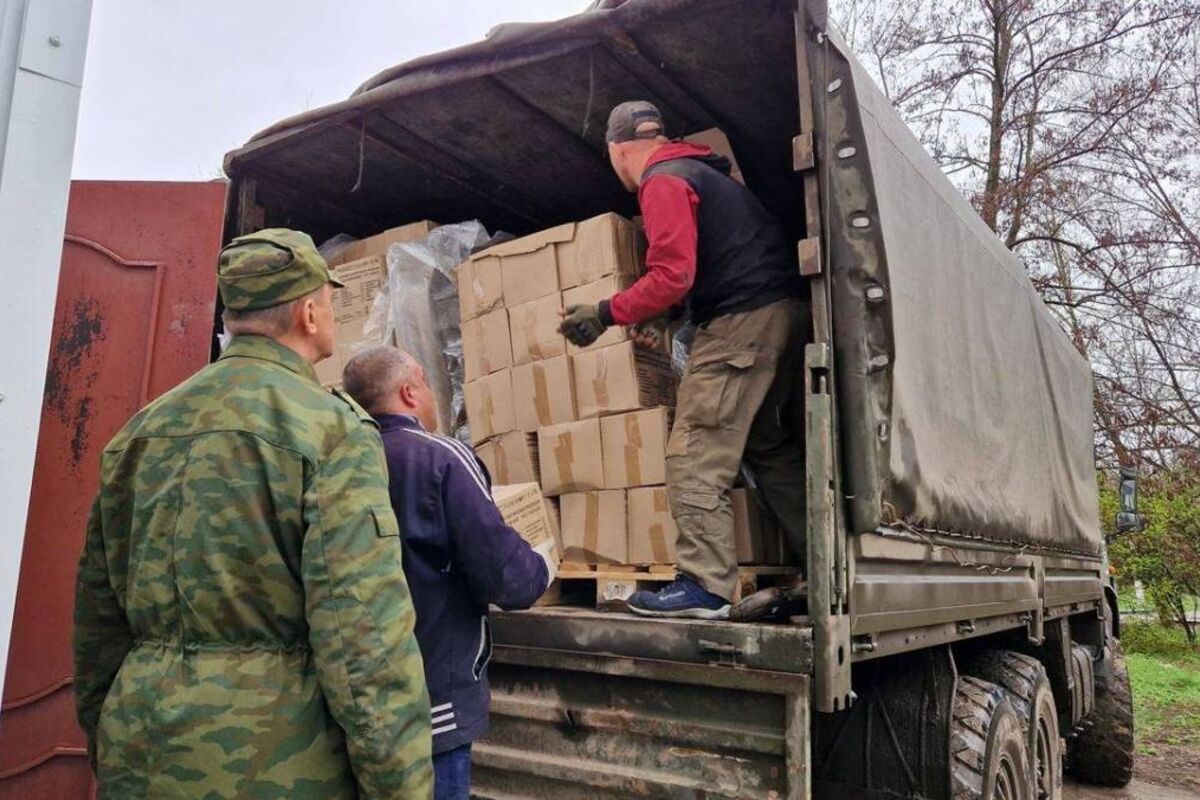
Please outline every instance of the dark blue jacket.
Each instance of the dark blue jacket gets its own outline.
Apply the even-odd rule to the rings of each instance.
[[[506,525],[490,496],[490,478],[470,448],[458,441],[426,432],[414,417],[403,415],[378,415],[388,465],[391,500],[401,529],[404,569],[416,611],[416,635],[424,661],[432,714],[433,753],[437,754],[473,741],[487,730],[490,697],[486,672],[492,644],[487,612],[489,603],[505,609],[529,608],[547,588],[547,565],[514,530]]]

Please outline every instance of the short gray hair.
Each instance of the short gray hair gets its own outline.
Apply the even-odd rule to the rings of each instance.
[[[379,413],[381,403],[395,392],[402,383],[416,381],[420,365],[412,356],[399,348],[384,345],[368,349],[355,356],[345,365],[342,376],[343,388],[363,409],[372,414]]]
[[[323,287],[319,287],[313,291],[285,303],[264,308],[240,310],[225,308],[222,313],[222,321],[227,334],[260,335],[275,338],[285,335],[291,328],[295,309],[306,300],[315,297]]]

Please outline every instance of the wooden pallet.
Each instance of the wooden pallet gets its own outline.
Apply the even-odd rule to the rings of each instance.
[[[562,563],[557,580],[538,605],[594,605],[597,609],[622,610],[627,606],[625,602],[635,591],[656,589],[675,578],[676,570],[673,565],[590,565]],[[794,566],[739,566],[738,571],[738,586],[735,592],[734,602],[758,589],[790,582],[798,572]]]

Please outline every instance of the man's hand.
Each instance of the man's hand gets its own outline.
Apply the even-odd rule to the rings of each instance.
[[[653,319],[628,327],[629,336],[638,347],[649,350],[661,350],[666,336],[668,324],[665,316]]]
[[[558,329],[572,344],[581,347],[586,347],[594,343],[604,332],[607,326],[601,319],[598,305],[573,305],[560,312],[563,320]]]
[[[559,560],[557,556],[556,543],[554,539],[549,539],[532,548],[536,554],[540,556],[544,562],[547,570],[547,589],[554,580],[557,574],[559,564]]]

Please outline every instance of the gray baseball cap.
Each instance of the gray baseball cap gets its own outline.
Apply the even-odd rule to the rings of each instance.
[[[644,101],[629,101],[617,105],[610,114],[607,125],[606,141],[610,143],[631,141],[639,139],[650,139],[665,135],[661,113],[654,104]]]

